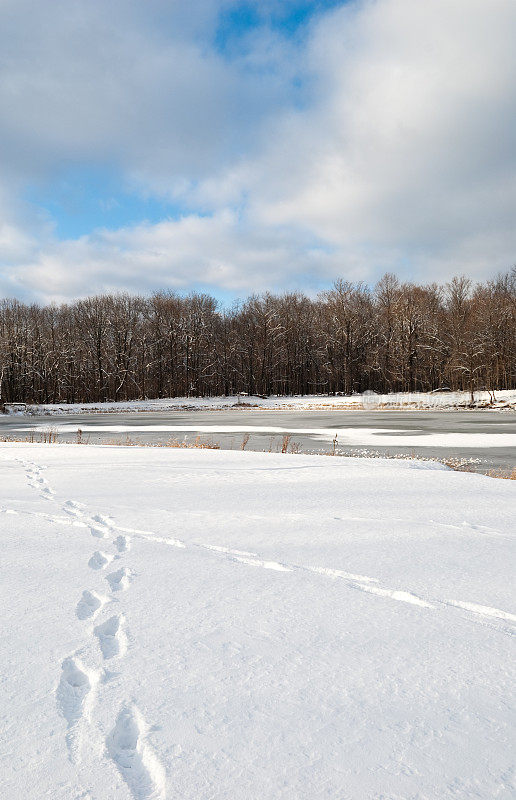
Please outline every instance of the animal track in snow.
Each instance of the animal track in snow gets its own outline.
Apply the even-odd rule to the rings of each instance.
[[[113,529],[122,533],[128,533],[143,539],[147,539],[152,541],[156,541],[161,543],[180,548],[185,548],[186,546],[182,541],[174,538],[157,536],[154,532],[123,526],[112,524]]]
[[[446,600],[448,601],[442,601],[447,605],[453,606],[483,616],[496,618],[516,623],[516,615],[495,608],[467,602],[455,601]]]
[[[149,540],[166,544],[166,545],[182,549],[186,547],[186,546],[182,541],[172,538],[161,537],[155,536],[146,536]]]
[[[71,762],[76,763],[80,760],[80,752],[82,736],[82,722],[89,717],[99,678],[98,673],[87,669],[77,658],[69,657],[62,662],[62,674],[56,694],[58,707],[67,723],[66,741]]]
[[[184,549],[186,546],[183,541],[172,538],[163,537],[152,534],[149,532],[136,533],[133,531],[134,535],[144,540],[152,541],[168,545],[177,548]],[[116,530],[123,530],[127,531],[131,529],[117,527]]]
[[[123,656],[127,648],[127,638],[124,630],[125,620],[123,615],[117,616],[115,615],[95,628],[94,632],[98,639],[100,648],[104,659],[109,659],[118,656]]]
[[[136,707],[125,707],[120,711],[113,730],[108,736],[106,742],[107,750],[113,761],[130,790],[135,800],[164,800],[165,796],[166,780],[164,768],[156,757],[146,738],[147,729],[144,720]]]
[[[342,570],[322,567],[310,567],[306,568],[313,572],[334,577],[343,578],[350,587],[368,593],[427,608],[433,608],[432,604],[407,591],[384,588],[374,585],[378,583],[377,579],[346,572]]]
[[[93,569],[98,570],[105,568],[113,559],[113,555],[97,550],[92,555],[88,562],[88,566]]]
[[[378,583],[377,579],[372,578],[356,574],[346,572],[342,570],[323,567],[308,567],[309,570],[317,573],[334,577],[340,577],[354,581],[357,581],[369,583]]]
[[[102,607],[108,602],[108,598],[100,595],[93,591],[84,590],[76,608],[76,614],[78,619],[82,620],[90,618],[95,618]]]
[[[126,590],[131,583],[134,573],[128,568],[123,567],[115,572],[108,574],[106,578],[113,592]]]
[[[387,589],[376,586],[372,586],[368,584],[362,584],[356,583],[353,587],[362,591],[383,597],[387,597],[398,601],[426,608],[433,608],[432,604],[409,592],[398,590]]]
[[[370,584],[378,584],[377,579],[356,575],[339,570],[321,567],[306,567],[311,571],[327,575],[344,578],[350,587],[368,593],[425,608],[433,608],[445,606],[461,609],[473,615],[495,618],[510,622],[516,622],[516,615],[491,607],[468,602],[445,600],[434,598],[424,599],[410,592],[403,590],[390,589]]]
[[[260,567],[266,569],[284,572],[289,572],[293,571],[293,568],[273,561],[267,561],[236,556],[232,559],[244,564]]]
[[[42,519],[58,524],[77,527],[87,527],[86,523],[71,517],[70,516],[62,517],[42,512],[24,510],[4,509],[0,509],[0,513],[13,514],[20,514],[20,515],[36,517]]]
[[[427,608],[433,608],[432,604],[410,592],[380,587],[376,585],[378,583],[377,579],[346,572],[342,570],[322,567],[310,567],[305,568],[311,571],[321,574],[344,579],[349,587],[382,597],[385,597],[409,604]]]
[[[205,549],[228,554],[235,555],[244,556],[255,557],[258,555],[253,552],[243,551],[215,545],[204,544],[200,545]]]
[[[149,540],[165,544],[174,547],[182,549],[186,547],[184,543],[179,540],[170,538],[155,536],[146,535],[145,538]]]

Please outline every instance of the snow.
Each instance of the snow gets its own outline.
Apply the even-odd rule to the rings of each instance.
[[[0,444],[1,502],[0,656],[2,663],[0,777],[2,796],[14,800],[255,799],[445,800],[453,798],[513,798],[516,788],[512,741],[514,664],[511,660],[516,618],[511,582],[515,483],[455,472],[429,462],[352,459],[226,451],[4,443]]]
[[[375,394],[371,392],[364,393],[345,396],[340,395],[274,396],[264,398],[253,396],[236,396],[200,398],[194,397],[170,398],[117,402],[29,405],[26,410],[31,414],[54,416],[64,414],[134,412],[170,410],[217,410],[245,404],[262,409],[293,409],[297,410],[365,408],[369,409],[380,408],[450,409],[470,407],[470,392],[448,392]],[[479,407],[508,408],[516,408],[516,390],[501,390],[495,392],[495,402],[491,403],[491,395],[486,391],[476,391],[474,406]]]

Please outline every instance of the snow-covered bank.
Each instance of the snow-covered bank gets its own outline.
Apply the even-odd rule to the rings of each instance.
[[[0,444],[2,568],[0,599],[3,608],[0,647],[4,677],[0,714],[0,781],[6,798],[29,800],[196,798],[317,800],[321,798],[439,800],[515,796],[510,699],[514,676],[510,656],[516,619],[511,579],[515,485],[420,463],[213,451],[56,445]]]
[[[368,393],[345,396],[334,396],[320,395],[285,397],[272,396],[267,398],[251,396],[237,396],[202,398],[168,398],[153,400],[142,400],[127,402],[60,404],[32,405],[27,406],[27,413],[51,416],[65,414],[130,412],[184,410],[219,410],[240,405],[243,409],[250,406],[262,409],[341,409],[423,409],[447,410],[459,408],[516,408],[516,390],[503,390],[495,392],[495,402],[487,391],[475,391],[475,403],[471,404],[469,392],[404,393],[382,394]]]

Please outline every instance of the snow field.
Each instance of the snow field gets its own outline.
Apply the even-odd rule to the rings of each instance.
[[[0,728],[5,738],[0,751],[0,773],[8,798],[90,798],[94,800],[162,798],[403,798],[512,797],[514,792],[510,696],[513,672],[510,654],[516,620],[510,582],[515,485],[450,471],[434,464],[232,452],[7,444],[0,445],[2,565],[0,600],[5,611],[0,647],[5,668],[5,694],[0,706]]]

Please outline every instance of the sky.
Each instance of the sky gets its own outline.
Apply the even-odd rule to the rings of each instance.
[[[442,282],[459,273],[481,281],[509,269],[516,260],[516,1],[507,0],[144,0],[0,0],[0,295],[38,302],[61,302],[101,292],[206,291],[225,302],[253,293],[301,290],[313,295],[339,278],[373,284],[387,271],[417,283]]]

